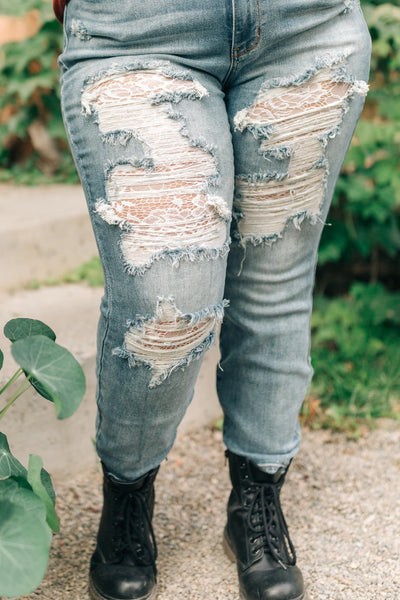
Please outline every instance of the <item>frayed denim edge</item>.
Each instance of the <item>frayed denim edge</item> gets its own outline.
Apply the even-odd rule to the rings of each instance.
[[[166,248],[154,253],[146,263],[142,265],[133,265],[125,261],[124,262],[125,271],[131,275],[137,275],[142,276],[153,265],[155,261],[166,260],[173,266],[177,267],[181,261],[193,262],[205,260],[216,259],[226,256],[229,250],[230,240],[229,238],[223,245],[217,248],[209,248],[193,246],[186,248],[168,249]]]
[[[277,240],[281,239],[286,228],[291,223],[293,223],[294,227],[299,230],[301,225],[305,219],[308,219],[311,224],[314,225],[321,221],[321,213],[314,213],[309,210],[305,210],[294,215],[288,218],[283,229],[278,233],[266,235],[259,234],[248,236],[243,236],[238,232],[233,233],[233,238],[238,241],[241,247],[245,248],[248,243],[254,246],[267,246],[271,247]]]
[[[149,384],[149,388],[154,388],[162,383],[175,371],[179,369],[183,370],[186,367],[194,360],[199,358],[214,344],[216,335],[215,330],[216,326],[222,321],[225,307],[230,303],[224,299],[222,302],[212,307],[204,308],[199,311],[182,315],[181,319],[187,321],[188,325],[194,325],[212,315],[215,319],[214,328],[199,345],[192,349],[188,355],[175,361],[160,373],[152,377]],[[132,352],[123,347],[118,347],[113,349],[112,354],[121,358],[128,360],[129,367],[143,366],[151,370],[154,366],[153,362],[144,360],[136,357]],[[156,317],[138,317],[134,320],[128,322],[128,325],[142,328],[146,322],[154,321]]]

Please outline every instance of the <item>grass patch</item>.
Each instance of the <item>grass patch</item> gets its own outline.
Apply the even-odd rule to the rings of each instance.
[[[102,287],[104,284],[104,277],[102,268],[100,258],[97,256],[79,266],[67,272],[59,278],[49,279],[42,281],[32,280],[27,287],[30,289],[37,289],[44,285],[51,286],[73,283],[85,283],[90,286],[95,287]]]
[[[104,285],[104,277],[102,268],[100,258],[96,256],[84,263],[80,266],[66,273],[61,279],[61,283],[80,283],[85,282],[89,285],[95,287]]]

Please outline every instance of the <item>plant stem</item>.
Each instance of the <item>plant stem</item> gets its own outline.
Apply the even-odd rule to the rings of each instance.
[[[23,374],[23,369],[21,368],[19,368],[16,372],[10,379],[6,384],[0,391],[0,395],[10,386],[16,381],[21,374]]]
[[[30,388],[30,383],[28,382],[23,382],[16,391],[15,393],[10,399],[5,406],[0,412],[0,419],[2,419],[5,414],[10,406],[24,393]]]

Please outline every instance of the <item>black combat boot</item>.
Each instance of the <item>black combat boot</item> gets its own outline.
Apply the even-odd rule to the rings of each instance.
[[[229,462],[230,475],[233,488],[229,498],[227,511],[228,519],[224,534],[224,548],[230,559],[237,562],[241,600],[305,600],[306,596],[302,575],[296,564],[295,552],[282,511],[280,503],[280,491],[285,479],[286,469],[280,469],[276,474],[266,474],[247,459],[226,451]]]
[[[154,502],[154,481],[159,468],[153,470],[134,482],[124,483],[117,480],[103,468],[104,476],[103,490],[104,494],[104,504],[97,539],[97,546],[90,562],[89,587],[90,595],[95,600],[148,600],[156,598],[156,560],[157,550],[152,525]]]

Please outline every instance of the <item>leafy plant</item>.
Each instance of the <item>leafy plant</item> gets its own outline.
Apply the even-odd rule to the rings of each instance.
[[[50,476],[43,467],[42,458],[30,454],[27,470],[11,452],[6,435],[0,431],[0,596],[13,597],[30,593],[39,585],[46,571],[52,534],[60,529],[55,507],[55,495]],[[81,367],[69,351],[55,343],[56,336],[50,327],[38,320],[17,318],[8,322],[4,328],[4,334],[12,342],[11,353],[20,367],[2,388],[0,394],[10,393],[0,413],[1,420],[15,401],[32,386],[42,396],[54,403],[57,417],[63,419],[73,414],[78,407],[85,392],[85,378]],[[4,355],[0,349],[0,370],[3,365]]]

